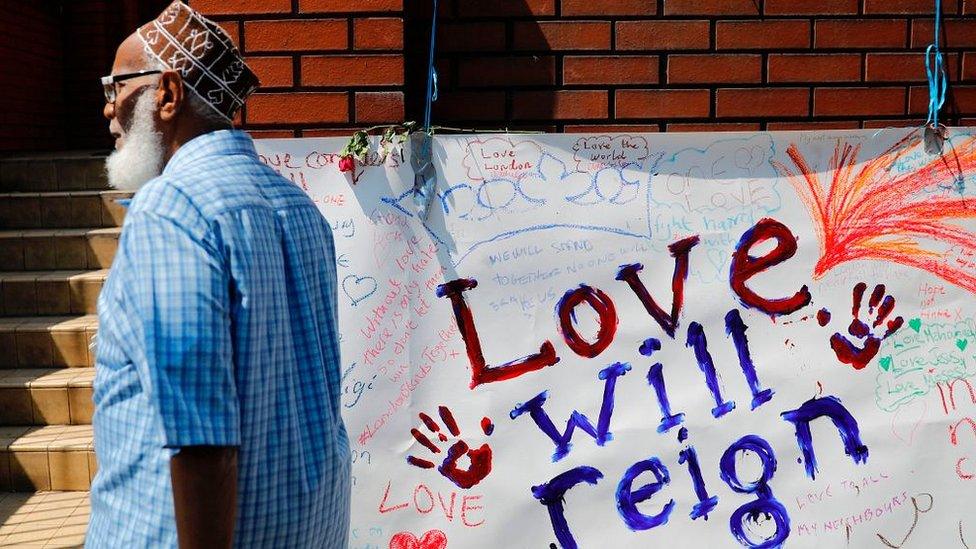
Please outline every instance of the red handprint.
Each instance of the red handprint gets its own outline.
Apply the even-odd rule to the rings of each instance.
[[[867,287],[866,283],[860,282],[853,289],[853,306],[852,311],[853,319],[847,330],[851,337],[863,340],[863,345],[859,347],[839,332],[832,335],[830,339],[830,345],[841,362],[852,365],[857,370],[863,369],[879,352],[881,342],[900,328],[904,321],[900,315],[892,320],[887,320],[895,307],[895,299],[890,295],[886,295],[886,287],[882,284],[876,285],[869,299],[868,314],[876,317],[870,326],[860,319],[862,299]],[[830,313],[823,309],[817,316],[819,324],[824,327],[830,320]],[[875,335],[874,330],[885,323],[885,331],[881,336]]]
[[[440,473],[461,488],[466,489],[473,487],[483,480],[491,471],[492,450],[487,443],[473,450],[462,440],[457,440],[447,451],[447,455],[437,468]],[[443,422],[453,437],[460,437],[460,431],[450,410],[445,406],[439,406],[438,412]],[[448,438],[433,419],[425,413],[420,413],[419,418],[430,431],[442,442],[446,442]],[[415,440],[435,454],[442,452],[427,436],[415,427],[410,431]],[[426,469],[435,468],[435,463],[409,455],[406,461],[415,466]],[[483,432],[490,437],[494,427],[489,418],[482,418],[481,425]],[[468,469],[458,468],[458,461],[463,456],[467,456],[470,462]]]

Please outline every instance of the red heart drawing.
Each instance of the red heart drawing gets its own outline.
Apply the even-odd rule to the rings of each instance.
[[[390,541],[389,549],[445,549],[447,546],[447,538],[443,531],[437,530],[430,530],[425,533],[422,538],[418,540],[414,534],[409,532],[401,532],[394,535]]]

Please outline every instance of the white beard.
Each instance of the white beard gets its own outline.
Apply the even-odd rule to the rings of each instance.
[[[106,168],[109,185],[115,189],[136,191],[149,181],[161,174],[164,164],[165,150],[161,133],[156,130],[153,118],[155,93],[145,92],[137,99],[133,113],[133,121],[129,130],[124,134],[122,147],[110,154],[106,161]]]

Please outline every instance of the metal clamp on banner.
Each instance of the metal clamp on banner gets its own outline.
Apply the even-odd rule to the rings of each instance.
[[[947,136],[947,128],[940,124],[938,119],[939,111],[944,104],[948,85],[944,64],[944,59],[939,47],[939,38],[941,27],[941,0],[935,0],[934,42],[927,47],[925,54],[925,69],[928,86],[929,96],[928,113],[924,135],[924,149],[931,154],[942,154],[943,146]]]
[[[930,154],[937,155],[942,155],[944,148],[944,144],[947,138],[948,132],[946,126],[940,124],[938,125],[928,124],[925,126],[923,139],[925,151]]]
[[[413,200],[418,209],[418,214],[421,219],[426,221],[429,215],[430,208],[436,189],[436,173],[433,163],[432,147],[433,139],[431,134],[427,131],[422,131],[411,134],[411,153],[410,162],[414,172]]]

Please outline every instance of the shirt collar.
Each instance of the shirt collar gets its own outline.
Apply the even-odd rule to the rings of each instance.
[[[208,157],[219,156],[244,155],[258,157],[252,138],[242,130],[231,129],[214,131],[198,136],[183,144],[170,159],[162,172],[165,174],[184,166],[191,164]]]

